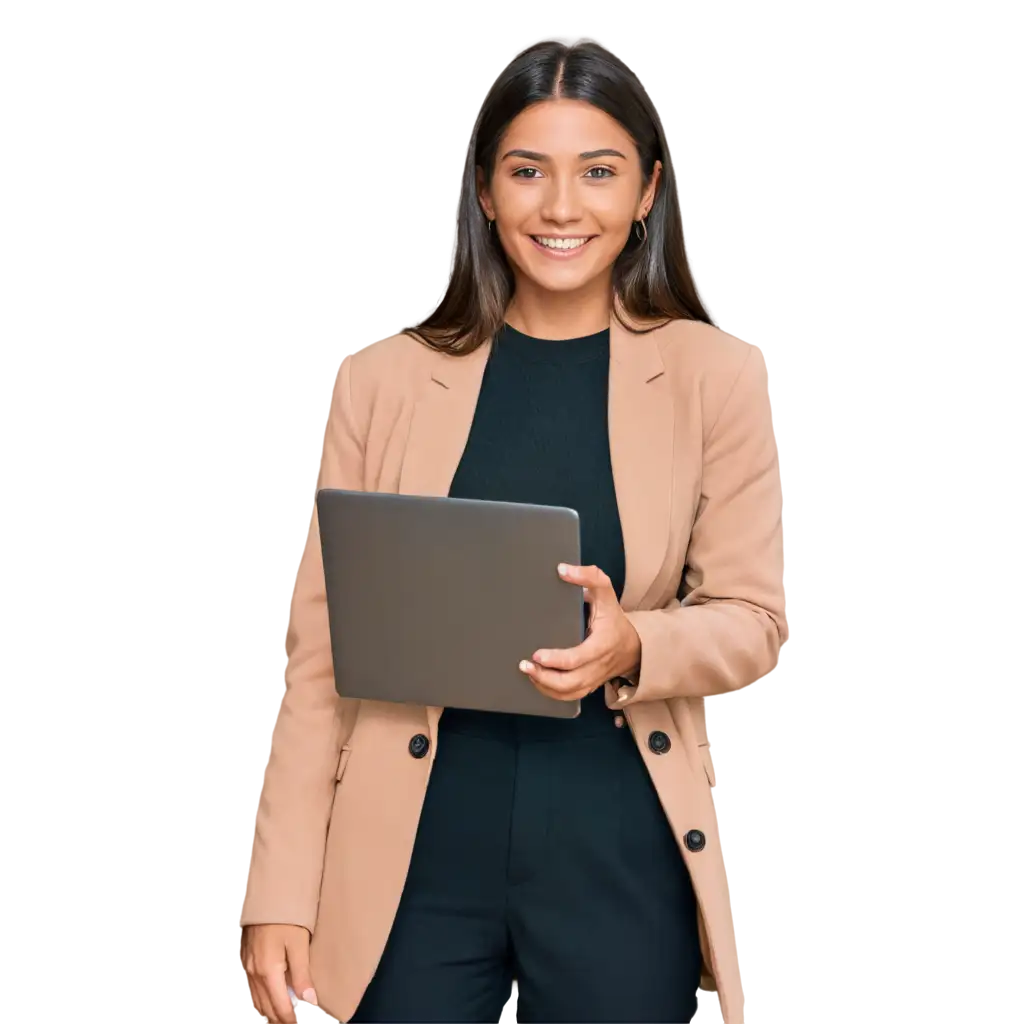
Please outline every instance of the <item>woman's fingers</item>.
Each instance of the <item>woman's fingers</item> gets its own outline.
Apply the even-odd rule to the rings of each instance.
[[[587,593],[586,600],[600,600],[607,597],[608,590],[614,595],[614,588],[608,575],[596,565],[576,566],[570,564],[560,563],[558,567],[559,576],[569,582],[576,583],[584,587]]]
[[[256,977],[249,982],[249,1000],[250,1012],[257,1021],[271,1021],[274,1019],[270,1016],[273,1011],[270,1005],[270,999]]]
[[[255,974],[249,977],[250,988],[257,1011],[270,1021],[275,1020],[272,1002],[269,992],[264,982],[259,976]]]
[[[552,656],[546,659],[543,666],[536,660],[524,660],[519,663],[520,670],[526,674],[535,682],[553,688],[562,687],[569,688],[581,686],[586,681],[584,677],[587,673],[584,665],[569,664],[569,659],[563,658],[560,652],[552,652]]]
[[[295,994],[300,998],[315,1005],[317,1001],[309,965],[309,935],[304,930],[286,938],[286,949],[288,964],[286,979]]]
[[[285,978],[285,966],[283,961],[279,966],[271,970],[264,976],[263,980],[268,992],[273,1013],[269,1017],[271,1024],[296,1024],[296,1018],[293,1005],[288,993],[288,988]]]
[[[264,1015],[271,1024],[296,1024],[293,997],[289,990],[290,975],[294,974],[299,981],[307,987],[309,932],[301,926],[270,924],[246,926],[243,930],[241,957],[250,983],[250,988],[257,1011]]]
[[[596,684],[593,682],[594,674],[592,666],[586,665],[571,671],[566,671],[550,668],[544,668],[530,661],[522,661],[519,666],[537,688],[547,696],[562,700],[580,699],[593,690]]]
[[[546,687],[542,684],[534,682],[535,687],[543,694],[552,699],[563,701],[570,701],[584,698],[594,689],[585,687],[576,690],[568,691],[561,689],[556,690]]]

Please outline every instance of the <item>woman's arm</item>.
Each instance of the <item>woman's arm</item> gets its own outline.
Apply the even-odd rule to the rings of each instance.
[[[286,639],[285,689],[274,731],[258,809],[248,884],[240,924],[285,923],[303,925],[312,933],[316,920],[326,839],[341,746],[352,726],[358,701],[338,697],[335,687],[316,501],[293,593]],[[317,488],[363,489],[363,446],[352,409],[351,355],[345,357],[337,373],[324,440]]]
[[[667,608],[626,612],[641,638],[641,657],[637,685],[619,687],[619,705],[678,696],[703,696],[738,689],[768,673],[777,663],[780,647],[788,637],[783,588],[782,499],[777,451],[772,424],[764,357],[752,344],[704,444],[701,493],[688,547],[680,592],[682,600]]]

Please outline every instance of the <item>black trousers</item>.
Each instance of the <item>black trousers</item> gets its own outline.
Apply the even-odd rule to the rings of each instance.
[[[696,1012],[700,962],[696,902],[688,872],[628,725],[617,726],[600,687],[583,701],[582,714],[573,721],[446,708],[439,723],[439,743],[400,904],[381,961],[351,1021],[497,1022],[516,978],[519,993],[518,1022],[689,1022]]]

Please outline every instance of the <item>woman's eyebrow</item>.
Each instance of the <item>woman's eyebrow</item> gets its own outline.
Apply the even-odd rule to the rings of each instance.
[[[545,153],[536,153],[531,150],[509,150],[501,160],[508,160],[513,157],[517,157],[521,160],[531,160],[541,164],[552,159]],[[625,160],[626,156],[616,150],[591,150],[586,153],[580,153],[580,160],[595,160],[599,157],[616,157],[621,160]]]

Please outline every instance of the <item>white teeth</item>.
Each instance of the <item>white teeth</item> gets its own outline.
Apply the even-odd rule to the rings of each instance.
[[[570,239],[561,239],[538,236],[532,236],[541,244],[547,247],[558,249],[572,249],[577,248],[586,243],[588,239],[584,238]]]

